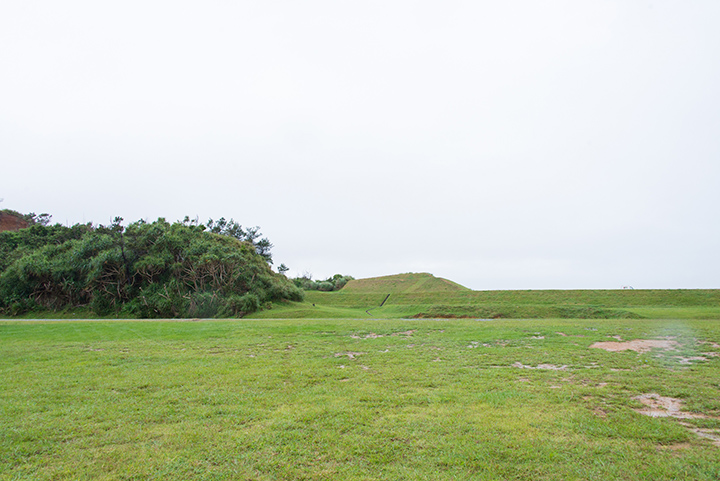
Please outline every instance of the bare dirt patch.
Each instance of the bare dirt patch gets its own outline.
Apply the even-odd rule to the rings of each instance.
[[[645,407],[641,409],[636,409],[636,412],[651,417],[671,417],[681,419],[698,419],[707,418],[707,416],[700,414],[687,413],[682,411],[683,401],[679,399],[661,396],[655,393],[643,394],[634,398],[642,403]]]
[[[695,427],[686,423],[680,423],[691,431],[695,433],[699,437],[711,440],[713,445],[720,446],[720,430],[716,429],[698,428]]]
[[[374,333],[370,332],[372,333],[366,334],[365,336],[353,335],[349,336],[354,339],[372,339],[381,338],[385,336]]]
[[[589,347],[603,349],[610,352],[617,352],[631,350],[640,353],[649,352],[652,348],[670,350],[675,350],[678,345],[677,341],[671,340],[631,340],[633,341],[619,342],[610,341],[596,342]]]
[[[540,364],[534,367],[533,366],[525,365],[519,362],[515,362],[512,366],[513,367],[524,369],[552,370],[559,370],[563,371],[567,370],[567,365],[559,366],[551,364]]]
[[[386,337],[382,335],[372,332],[363,336],[355,334],[349,336],[353,339],[374,339]],[[390,334],[391,337],[400,336],[404,336],[409,337],[413,335],[417,330],[407,330],[409,331],[398,332]]]
[[[703,356],[696,356],[688,357],[678,356],[674,356],[675,359],[678,359],[678,363],[684,365],[689,365],[693,364],[693,361],[707,361],[707,358]]]

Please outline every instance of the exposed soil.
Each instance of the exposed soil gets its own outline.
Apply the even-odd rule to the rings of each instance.
[[[679,399],[661,396],[655,393],[639,395],[635,398],[642,403],[645,407],[636,411],[641,414],[652,417],[671,417],[681,419],[688,419],[704,418],[708,417],[701,414],[686,413],[682,411],[683,401]]]
[[[353,335],[349,336],[354,339],[373,339],[385,337],[381,335],[374,333],[370,333],[363,336]]]
[[[707,358],[703,356],[681,357],[683,356],[674,356],[674,358],[678,359],[678,363],[684,365],[690,365],[695,361],[707,361]]]
[[[371,333],[361,336],[354,334],[349,337],[356,339],[373,339],[385,337],[384,335],[380,335],[372,332]],[[417,330],[407,330],[409,331],[398,332],[390,334],[390,336],[406,336],[408,337],[413,335]]]
[[[686,427],[700,437],[711,440],[713,445],[720,446],[720,430],[716,429],[700,428],[695,427],[690,424],[681,422],[681,424]]]
[[[559,366],[551,364],[540,364],[535,367],[523,364],[519,362],[515,362],[512,366],[513,367],[525,369],[553,370],[560,370],[564,371],[567,370],[567,365]]]
[[[29,227],[29,223],[25,220],[15,215],[8,213],[4,212],[0,212],[0,232],[7,231],[16,231],[25,228]]]
[[[597,348],[612,352],[617,352],[631,350],[640,353],[648,352],[653,348],[669,350],[674,350],[678,345],[677,341],[671,340],[631,340],[633,341],[619,342],[609,341],[601,342],[597,342],[591,345],[590,348]]]

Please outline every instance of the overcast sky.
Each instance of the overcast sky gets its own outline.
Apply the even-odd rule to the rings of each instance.
[[[310,272],[316,280],[339,272],[359,278],[407,272],[430,272],[475,289],[611,288],[720,288],[720,2],[713,0],[316,1],[55,1],[9,0],[0,3],[0,199],[0,208],[51,213],[55,222],[108,224],[118,214],[127,220],[231,217],[245,226],[257,226],[274,244],[275,265],[286,263],[292,276]]]

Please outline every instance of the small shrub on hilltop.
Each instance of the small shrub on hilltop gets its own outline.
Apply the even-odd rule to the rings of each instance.
[[[314,281],[309,273],[292,280],[295,286],[304,290],[315,290],[328,292],[331,291],[336,291],[342,289],[350,280],[354,280],[353,276],[337,274],[327,279]]]

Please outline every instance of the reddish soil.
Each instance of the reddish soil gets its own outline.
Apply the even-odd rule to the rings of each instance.
[[[0,212],[0,232],[7,231],[16,231],[28,227],[29,223],[20,217],[10,214],[4,212]]]

